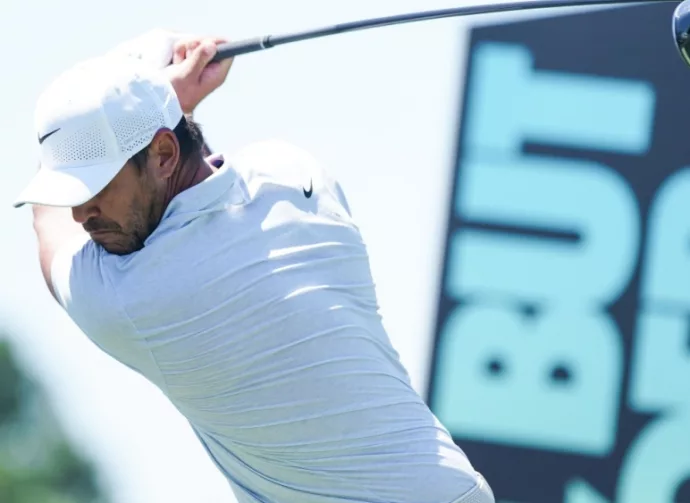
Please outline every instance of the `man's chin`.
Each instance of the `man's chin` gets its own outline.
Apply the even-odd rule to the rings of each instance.
[[[117,245],[110,244],[108,245],[101,245],[109,254],[121,256],[127,255],[132,253],[137,250],[129,250],[122,247],[118,247]]]
[[[103,236],[93,236],[90,238],[107,252],[114,255],[119,255],[121,256],[130,254],[142,248],[141,246],[137,246],[131,243],[124,244],[116,240],[112,240],[112,236],[107,237]]]

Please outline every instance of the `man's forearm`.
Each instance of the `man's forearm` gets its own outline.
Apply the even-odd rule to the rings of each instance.
[[[33,205],[33,226],[37,237],[40,267],[47,286],[52,295],[57,298],[53,286],[51,275],[53,260],[58,250],[66,243],[77,236],[87,236],[82,226],[73,220],[71,210],[67,208],[61,208]]]
[[[72,237],[78,234],[85,234],[86,232],[81,225],[73,220],[71,209],[67,208],[60,208],[37,205],[33,205],[33,225],[36,232],[39,236],[44,236],[52,242],[58,242]]]

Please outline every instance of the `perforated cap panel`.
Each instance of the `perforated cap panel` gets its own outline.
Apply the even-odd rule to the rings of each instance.
[[[83,62],[64,73],[52,83],[40,98],[36,111],[36,126],[39,137],[57,129],[56,133],[47,138],[41,146],[41,163],[47,169],[66,169],[91,165],[96,169],[101,164],[119,162],[124,165],[128,159],[148,145],[158,130],[165,127],[173,129],[182,116],[178,100],[170,83],[161,71],[138,60],[131,59],[102,57]]]
[[[166,106],[166,109],[171,122],[175,122],[175,127],[181,118],[183,114],[178,101],[175,96],[175,99],[169,99]]]
[[[164,113],[160,108],[154,107],[151,103],[139,108],[126,116],[115,117],[111,124],[114,134],[122,152],[130,156],[135,154],[149,144],[154,134],[161,128],[166,126],[166,122]]]
[[[96,162],[108,156],[108,145],[102,134],[102,130],[98,128],[96,124],[90,124],[78,129],[63,134],[58,141],[48,142],[47,146],[48,152],[54,161],[61,164],[68,164],[90,162]]]

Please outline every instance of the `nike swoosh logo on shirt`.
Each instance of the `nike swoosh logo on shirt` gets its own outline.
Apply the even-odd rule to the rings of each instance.
[[[310,185],[309,190],[303,188],[303,191],[306,198],[310,198],[312,196],[313,190],[313,180],[310,180]]]

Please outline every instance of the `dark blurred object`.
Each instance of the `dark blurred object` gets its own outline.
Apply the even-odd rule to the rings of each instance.
[[[488,481],[499,500],[536,503],[613,502],[690,503],[689,392],[688,314],[690,310],[688,244],[690,204],[690,145],[685,134],[685,120],[690,114],[690,73],[670,41],[673,4],[658,4],[518,20],[471,28],[460,87],[461,97],[444,254],[429,389],[430,407]]]
[[[39,386],[26,375],[13,355],[9,344],[0,340],[0,503],[108,503],[108,499],[99,486],[96,474],[90,463],[74,450],[61,428],[49,403]]]

